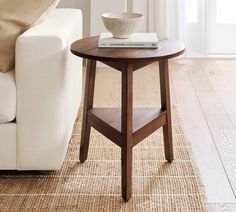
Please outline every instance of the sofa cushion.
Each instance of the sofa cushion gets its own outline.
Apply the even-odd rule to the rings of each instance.
[[[15,119],[16,115],[16,90],[15,77],[15,73],[13,69],[6,73],[4,73],[0,72],[0,124],[3,123],[9,122]]]
[[[48,9],[52,9],[52,7],[56,7],[60,0],[0,0],[0,71],[5,72],[9,70],[13,67],[14,63],[15,42],[17,37],[40,19],[40,20],[48,13]]]

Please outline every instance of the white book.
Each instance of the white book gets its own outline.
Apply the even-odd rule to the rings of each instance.
[[[103,48],[158,48],[158,41],[157,34],[155,33],[134,33],[130,38],[124,39],[113,38],[112,34],[110,33],[101,33],[98,43],[98,47]]]

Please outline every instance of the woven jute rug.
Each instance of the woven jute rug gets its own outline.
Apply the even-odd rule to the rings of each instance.
[[[133,194],[131,200],[127,203],[123,202],[121,196],[121,179],[120,148],[116,146],[93,129],[91,133],[90,147],[88,159],[83,165],[78,162],[80,133],[80,118],[76,121],[73,134],[64,164],[61,171],[45,172],[32,172],[0,171],[0,211],[79,211],[83,212],[90,211],[109,211],[159,211],[157,212],[178,211],[184,212],[193,211],[204,211],[203,193],[199,182],[199,178],[192,162],[188,144],[183,133],[177,113],[175,108],[172,110],[173,128],[174,150],[175,161],[171,164],[167,163],[164,159],[163,141],[162,130],[159,130],[150,136],[134,148],[133,175]]]

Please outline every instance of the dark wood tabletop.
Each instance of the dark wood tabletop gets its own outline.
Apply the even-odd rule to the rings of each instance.
[[[99,36],[94,36],[92,37],[87,37],[82,39],[75,42],[71,45],[71,49],[72,53],[78,56],[83,58],[102,61],[119,62],[134,62],[146,60],[154,61],[162,59],[169,59],[180,55],[184,52],[185,48],[183,44],[177,40],[167,39],[161,39],[158,44],[158,49],[144,48],[146,49],[130,48],[126,49],[122,48],[98,48],[98,42]]]

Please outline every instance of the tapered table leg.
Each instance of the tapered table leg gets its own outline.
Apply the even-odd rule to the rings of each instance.
[[[164,140],[165,153],[165,157],[167,161],[172,162],[173,158],[173,154],[172,135],[171,116],[171,111],[170,94],[169,75],[168,64],[168,60],[160,60],[159,63],[160,80],[161,94],[161,105],[162,109],[167,111],[167,123],[163,126]]]
[[[127,70],[122,72],[122,114],[121,121],[122,127],[121,125],[122,133],[122,142],[121,153],[122,177],[121,182],[122,180],[122,196],[124,200],[124,201],[128,201],[131,197],[132,189],[132,145],[133,139],[132,141],[133,115],[133,67],[132,63],[127,65]]]
[[[92,60],[87,60],[86,77],[85,87],[84,98],[83,112],[82,129],[81,137],[80,152],[80,160],[82,163],[87,159],[89,144],[89,142],[91,127],[88,122],[87,117],[87,111],[91,109],[93,106],[94,93],[95,79],[96,65],[96,61]]]

